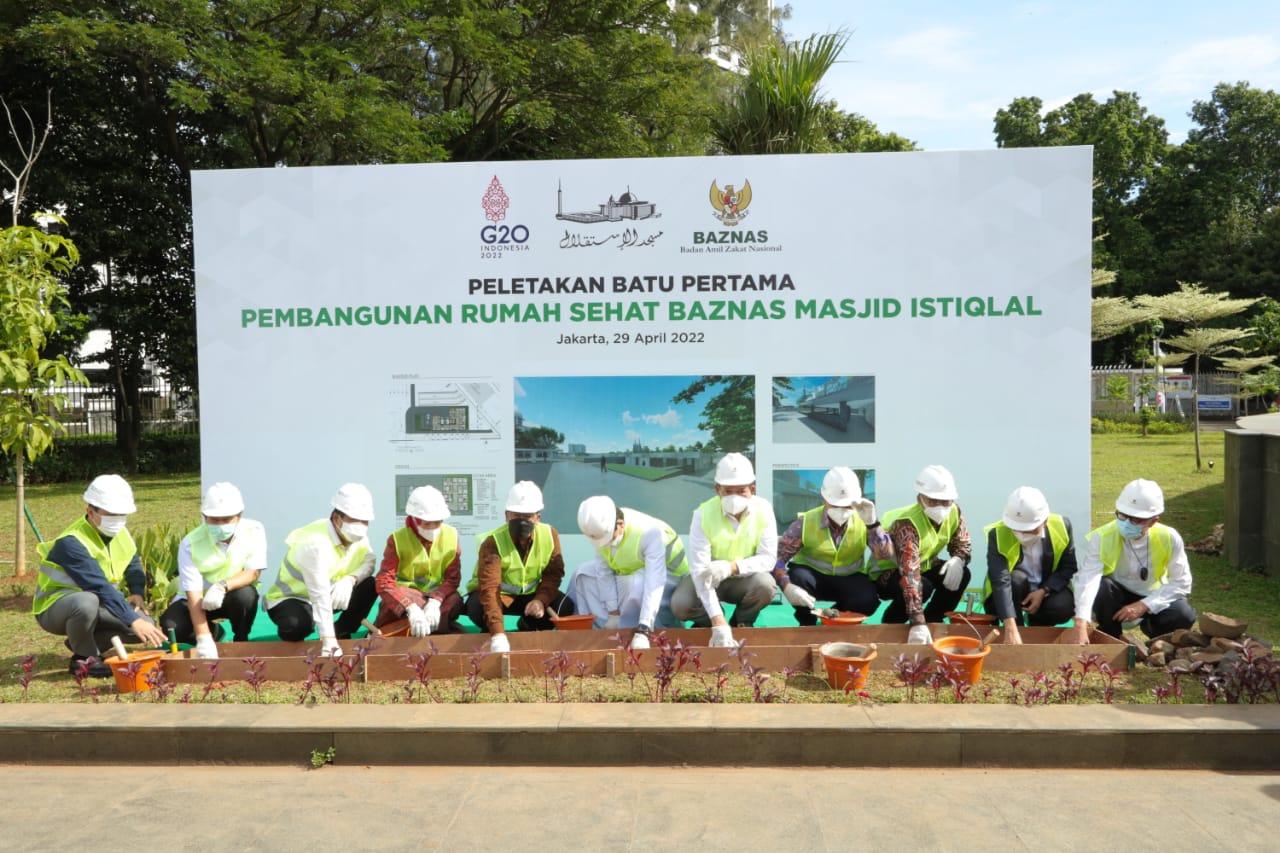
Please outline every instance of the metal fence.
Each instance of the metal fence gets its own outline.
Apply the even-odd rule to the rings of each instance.
[[[156,377],[141,388],[140,398],[141,418],[144,432],[169,432],[195,435],[199,433],[199,422],[194,395],[190,390],[174,385],[162,377]],[[88,386],[68,386],[58,390],[67,398],[67,403],[58,418],[70,436],[114,436],[117,431],[117,387],[107,384],[92,384]]]
[[[1137,410],[1145,385],[1147,405],[1170,414],[1193,415],[1193,375],[1166,369],[1159,374],[1150,368],[1136,368],[1125,365],[1093,366],[1091,397],[1093,415],[1132,412]],[[1240,417],[1239,374],[1222,371],[1206,371],[1199,375],[1197,388],[1199,396],[1201,418],[1233,418]],[[1124,379],[1124,386],[1117,388],[1117,379]]]

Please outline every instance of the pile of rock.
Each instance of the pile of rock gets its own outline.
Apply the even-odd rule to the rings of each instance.
[[[1149,666],[1187,671],[1193,663],[1200,662],[1204,665],[1216,666],[1224,660],[1232,660],[1243,648],[1246,640],[1253,640],[1270,650],[1270,644],[1259,638],[1247,635],[1247,622],[1205,612],[1200,614],[1196,628],[1182,629],[1145,641],[1133,634],[1126,634],[1124,640],[1137,648],[1137,658]]]

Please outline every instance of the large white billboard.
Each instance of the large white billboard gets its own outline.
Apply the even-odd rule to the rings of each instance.
[[[569,569],[588,553],[575,521],[578,502],[600,492],[687,530],[692,508],[711,494],[711,466],[726,449],[748,452],[755,460],[760,494],[774,501],[781,523],[816,503],[820,474],[835,464],[857,469],[882,512],[914,500],[913,477],[927,463],[951,468],[975,543],[974,584],[983,576],[982,526],[999,518],[1005,496],[1017,485],[1035,485],[1081,529],[1089,528],[1089,406],[1091,154],[1087,147],[959,152],[404,165],[202,172],[193,175],[203,479],[238,483],[252,515],[266,523],[276,563],[287,532],[327,513],[329,497],[346,480],[366,483],[378,502],[371,538],[377,544],[400,523],[406,492],[424,482],[444,490],[463,534],[482,533],[502,522],[502,498],[515,479],[532,479],[544,487],[547,520],[562,531]],[[475,540],[464,536],[464,578],[474,566]]]

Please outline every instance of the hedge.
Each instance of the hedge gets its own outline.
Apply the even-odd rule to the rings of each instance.
[[[116,445],[113,437],[85,436],[66,436],[56,440],[52,450],[24,466],[25,483],[43,483],[87,481],[104,471],[124,471],[126,467],[123,453]],[[200,468],[199,435],[171,433],[146,433],[139,443],[138,474],[160,474],[197,472]],[[4,453],[0,458],[0,483],[14,484],[13,457]]]

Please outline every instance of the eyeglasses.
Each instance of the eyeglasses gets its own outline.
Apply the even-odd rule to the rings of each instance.
[[[1156,517],[1144,518],[1136,517],[1128,515],[1116,510],[1115,515],[1117,519],[1130,522],[1142,526],[1148,526],[1152,524],[1156,521]]]

